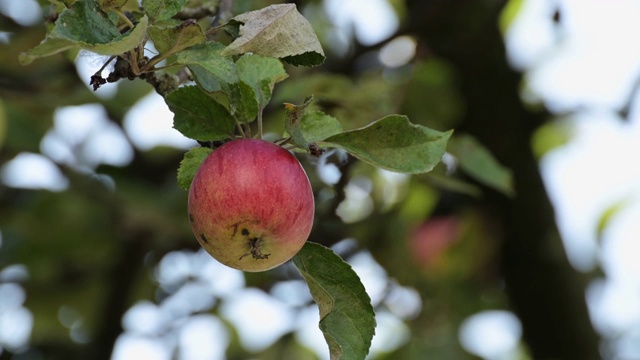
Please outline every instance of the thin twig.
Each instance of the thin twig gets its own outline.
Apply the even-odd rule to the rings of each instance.
[[[226,22],[226,20],[231,14],[231,10],[233,6],[233,0],[221,0],[217,13],[214,19],[209,27],[212,29],[218,27],[222,23]]]

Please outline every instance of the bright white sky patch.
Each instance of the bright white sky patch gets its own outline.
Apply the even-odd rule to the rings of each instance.
[[[161,96],[154,92],[141,99],[130,110],[125,117],[123,126],[134,145],[142,150],[149,150],[157,146],[168,146],[183,149],[195,146],[196,142],[185,137],[173,128],[173,114],[169,109]]]
[[[403,66],[414,58],[416,51],[417,43],[412,37],[406,36],[399,36],[383,46],[379,53],[379,61],[385,66],[393,68]]]
[[[149,338],[141,336],[125,334],[119,336],[115,344],[111,360],[129,360],[134,359],[157,360],[170,360],[172,357],[172,350],[173,346],[156,338]]]
[[[570,259],[578,269],[589,270],[595,265],[597,253],[596,225],[607,208],[635,193],[640,194],[640,168],[631,165],[635,162],[636,154],[640,153],[640,138],[630,125],[609,112],[580,114],[574,118],[575,136],[566,146],[547,155],[541,163],[544,177],[549,186],[549,193],[556,207],[558,222],[563,235]]]
[[[369,251],[361,251],[348,259],[348,262],[359,277],[368,295],[370,296],[372,304],[375,306],[381,301],[382,301],[386,293],[387,281],[388,281],[386,271],[382,266],[378,264]]]
[[[5,347],[11,350],[18,350],[27,345],[28,343],[33,325],[33,316],[31,312],[24,307],[19,307],[8,311],[0,312],[0,348]]]
[[[370,45],[384,40],[391,36],[398,28],[399,22],[390,4],[384,0],[325,0],[324,6],[329,18],[340,31],[349,34],[354,28],[357,40],[364,45]]]
[[[12,18],[18,23],[24,26],[28,26],[33,25],[41,21],[43,16],[40,5],[34,0],[22,0],[18,1],[14,0],[0,0],[0,11]]]
[[[0,176],[5,185],[18,188],[37,189],[45,189],[53,191],[64,191],[68,186],[68,181],[56,165],[47,158],[38,154],[24,152],[19,154],[12,160],[5,164],[0,170]]]
[[[377,321],[376,333],[372,341],[370,352],[374,354],[377,353],[383,353],[392,351],[398,348],[407,342],[410,337],[410,331],[407,325],[400,319],[387,311],[381,310],[376,312],[376,323]]]
[[[590,284],[587,293],[587,300],[590,306],[591,314],[594,324],[597,330],[604,334],[621,334],[631,329],[640,322],[640,307],[637,306],[637,294],[640,288],[631,286],[623,282],[599,280]]]
[[[471,353],[486,359],[511,359],[515,358],[516,348],[522,333],[520,322],[517,317],[511,313],[506,311],[484,311],[471,316],[464,321],[459,330],[459,336],[460,342],[465,349]]]
[[[0,284],[0,348],[5,347],[11,350],[17,350],[26,345],[30,335],[33,323],[33,317],[30,311],[22,306],[26,298],[26,292],[20,285],[13,283]]]
[[[212,315],[206,314],[191,316],[182,327],[179,334],[179,359],[184,360],[221,360],[226,358],[226,350],[230,342],[230,336],[228,331],[222,321]]]
[[[225,298],[220,311],[223,317],[233,324],[237,330],[242,346],[249,351],[254,352],[260,352],[270,346],[283,335],[293,329],[293,314],[290,308],[283,303],[257,289],[248,288],[237,292]]]
[[[57,109],[54,114],[54,126],[44,137],[41,142],[41,152],[58,163],[80,168],[93,168],[101,164],[106,164],[116,166],[126,166],[133,158],[133,150],[121,129],[107,118],[107,113],[100,104],[86,104],[86,105],[62,107]]]
[[[521,23],[518,19],[509,37],[510,55],[516,63],[532,65],[532,70],[527,77],[531,89],[554,111],[575,110],[580,107],[609,107],[618,108],[622,106],[634,81],[640,74],[640,47],[631,45],[636,43],[636,34],[640,32],[640,2],[630,0],[610,2],[593,0],[565,0],[560,3],[561,24],[554,32],[551,28],[551,11],[535,1],[526,1]],[[527,9],[532,9],[531,14],[527,13]]]
[[[150,336],[162,333],[168,325],[168,319],[165,313],[156,305],[148,301],[139,301],[127,311],[123,317],[122,323],[124,330],[135,335],[146,335]]]
[[[94,91],[92,85],[90,85],[91,76],[93,76],[104,64],[109,58],[108,56],[102,56],[86,51],[81,51],[75,60],[76,70],[81,81],[97,96],[104,99],[111,99],[117,92],[118,87],[117,83],[104,83],[98,90]],[[101,76],[106,79],[110,71],[111,71],[116,60],[113,60],[111,64],[102,72]]]
[[[289,306],[302,306],[312,301],[312,297],[307,284],[301,280],[291,280],[289,281],[282,281],[275,283],[271,290],[271,295]]]

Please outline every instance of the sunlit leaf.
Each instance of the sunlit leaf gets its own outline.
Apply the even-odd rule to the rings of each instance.
[[[232,136],[235,124],[233,119],[226,108],[215,101],[205,93],[195,86],[183,87],[167,95],[165,99],[169,107],[174,112],[174,127],[184,135],[193,139],[204,141],[221,140]]]
[[[176,56],[176,61],[180,64],[187,65],[192,72],[197,83],[206,91],[211,92],[222,91],[229,92],[230,88],[230,84],[238,83],[240,80],[235,64],[230,56],[222,56],[221,53],[225,46],[215,42],[209,42],[197,45],[180,52]]]
[[[412,174],[429,172],[441,159],[445,152],[447,142],[453,131],[442,132],[431,129],[424,126],[412,124],[406,116],[398,115],[390,115],[374,122],[362,128],[337,134],[322,141],[323,145],[335,146],[344,149],[357,158],[374,166],[392,171]]]
[[[71,49],[85,49],[103,55],[119,55],[131,50],[142,42],[146,34],[148,22],[148,18],[144,15],[135,27],[122,35],[118,29],[102,10],[99,3],[95,0],[78,1],[60,14],[52,30],[43,41],[37,46],[20,55],[20,63],[27,64],[38,58],[53,55]]]
[[[189,150],[185,153],[178,170],[177,181],[179,186],[186,190],[188,190],[195,174],[201,164],[212,151],[212,148],[202,147],[198,147]]]
[[[319,41],[309,22],[297,11],[295,4],[277,4],[262,9],[241,14],[233,18],[234,22],[243,23],[239,27],[240,36],[236,39],[223,51],[223,55],[237,55],[251,52],[260,55],[282,59],[287,62],[294,65],[315,66],[324,62],[325,56]]]
[[[252,88],[256,95],[258,103],[264,108],[270,100],[275,84],[283,80],[288,76],[281,62],[274,58],[251,54],[244,54],[236,63],[237,70],[241,80]]]
[[[237,67],[230,56],[222,56],[221,53],[224,48],[222,44],[211,42],[201,44],[197,45],[180,52],[176,55],[178,63],[187,65],[193,74],[196,81],[203,90],[213,93],[218,92],[224,94],[227,100],[225,103],[231,113],[237,117],[239,121],[244,122],[251,121],[256,117],[258,110],[258,99],[252,87],[241,80]]]
[[[116,9],[120,8],[126,4],[128,0],[99,0],[100,5],[105,9]]]
[[[310,142],[318,142],[343,131],[341,123],[334,117],[318,110],[308,110],[302,117],[300,128],[306,140]]]
[[[349,265],[331,250],[319,244],[307,242],[297,255],[292,260],[306,281],[313,297],[319,308],[320,314],[320,321],[319,326],[329,347],[331,359],[364,359],[368,353],[375,330],[376,325],[375,314],[368,295],[358,276]]]
[[[285,128],[291,139],[291,143],[297,147],[303,149],[308,149],[309,143],[305,137],[301,130],[301,122],[302,118],[314,97],[310,96],[305,99],[303,104],[298,105],[287,103],[285,103]]]
[[[242,122],[249,122],[255,119],[259,110],[259,104],[254,89],[243,81],[241,81],[235,85],[233,91],[231,94],[231,100],[230,107],[233,114]]]
[[[153,22],[169,19],[178,13],[183,7],[187,0],[142,0],[142,5],[146,13]]]
[[[149,35],[153,42],[156,49],[166,57],[181,51],[192,46],[207,41],[199,25],[194,21],[186,21],[179,25],[174,27],[157,27],[153,26],[149,28]]]

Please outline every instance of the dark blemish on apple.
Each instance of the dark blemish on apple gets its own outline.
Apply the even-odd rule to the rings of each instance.
[[[194,222],[194,218],[192,214],[190,212],[189,215],[189,220],[192,224]]]
[[[251,254],[254,259],[268,259],[268,257],[272,254],[263,254],[260,250],[260,248],[262,244],[262,239],[260,238],[254,238],[249,240],[249,242],[250,250],[239,258],[239,260],[241,260],[246,256],[250,254]]]
[[[243,236],[247,236],[249,235],[249,231],[245,228],[243,228],[241,232]]]
[[[233,232],[232,237],[235,237],[236,234],[238,229],[239,223],[234,224],[232,225],[233,229]]]
[[[200,238],[201,238],[203,242],[208,243],[208,241],[204,234],[200,234]]]

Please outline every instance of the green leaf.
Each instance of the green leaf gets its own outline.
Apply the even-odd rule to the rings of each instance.
[[[60,15],[51,31],[42,43],[26,52],[21,54],[19,59],[21,63],[26,65],[38,58],[53,55],[70,49],[85,49],[103,55],[120,55],[141,44],[146,34],[148,18],[144,15],[135,27],[122,35],[118,29],[102,10],[97,0],[76,1],[72,7],[64,10]]]
[[[180,187],[186,190],[188,190],[195,174],[201,164],[213,150],[206,147],[198,147],[189,150],[185,153],[178,170],[177,182]]]
[[[235,124],[234,120],[225,107],[216,102],[209,96],[193,85],[181,88],[167,95],[165,99],[169,107],[174,113],[174,127],[184,135],[195,140],[205,141],[222,140],[233,136],[233,132]]]
[[[237,84],[234,84],[232,88],[230,108],[232,113],[237,117],[238,121],[243,122],[249,122],[254,120],[257,116],[259,109],[259,104],[255,92],[251,86],[242,81]]]
[[[256,96],[256,98],[261,108],[264,108],[270,100],[275,84],[287,78],[288,76],[281,62],[274,58],[251,54],[244,54],[236,63],[237,70],[241,80],[252,88]]]
[[[177,54],[177,63],[187,65],[192,72],[196,81],[205,91],[210,92],[224,91],[228,92],[230,88],[230,84],[238,83],[240,79],[235,65],[230,56],[222,56],[221,53],[225,46],[215,42],[207,42],[189,48]]]
[[[193,21],[186,21],[181,24],[174,27],[157,27],[153,26],[149,27],[149,35],[157,50],[166,57],[181,51],[197,44],[205,42],[206,38],[199,25]]]
[[[501,165],[493,156],[487,148],[477,141],[474,137],[467,135],[461,135],[453,138],[449,143],[449,152],[458,158],[460,168],[466,173],[480,182],[501,192],[510,196],[514,195],[513,180],[511,172],[509,169]]]
[[[222,56],[221,53],[224,48],[222,44],[212,42],[208,42],[191,47],[177,54],[177,63],[187,65],[192,72],[197,83],[207,92],[219,92],[224,93],[228,101],[229,111],[238,118],[238,120],[244,122],[253,120],[256,116],[258,112],[258,101],[254,91],[250,85],[242,82],[237,69],[236,65],[232,60],[230,56]]]
[[[301,120],[307,109],[313,100],[313,96],[310,96],[305,99],[303,104],[297,105],[289,103],[285,103],[285,129],[291,137],[291,142],[296,146],[303,149],[308,147],[308,143],[304,137],[303,133],[301,131]]]
[[[103,9],[118,9],[122,7],[126,4],[128,0],[99,0],[99,2]]]
[[[142,6],[149,17],[153,22],[161,21],[170,19],[180,11],[185,4],[187,0],[142,0]]]
[[[319,142],[329,137],[342,132],[343,130],[341,123],[334,117],[319,110],[309,110],[303,114],[300,124],[300,131],[302,132],[304,139],[310,142]]]
[[[447,141],[452,134],[452,130],[445,132],[438,131],[419,125],[412,124],[406,116],[400,115],[390,115],[376,121],[362,128],[337,134],[322,141],[323,145],[328,145],[338,147],[347,151],[357,158],[374,166],[397,172],[412,174],[429,172],[441,159],[445,152]]]
[[[83,1],[78,1],[60,14],[50,34],[51,37],[93,44],[106,44],[121,36],[117,27],[108,17],[96,0],[85,0]]]
[[[331,359],[364,359],[368,353],[375,330],[376,323],[375,314],[368,295],[358,276],[349,265],[331,250],[319,244],[307,242],[297,255],[292,260],[306,281],[313,297],[319,307],[320,315],[320,321],[319,326],[329,346]]]
[[[237,55],[251,52],[260,55],[282,59],[287,62],[294,65],[313,66],[323,64],[325,56],[319,41],[309,22],[297,11],[295,4],[277,4],[255,11],[248,12],[234,17],[233,21],[241,23],[239,30],[240,37],[236,39],[223,51],[222,55]]]

